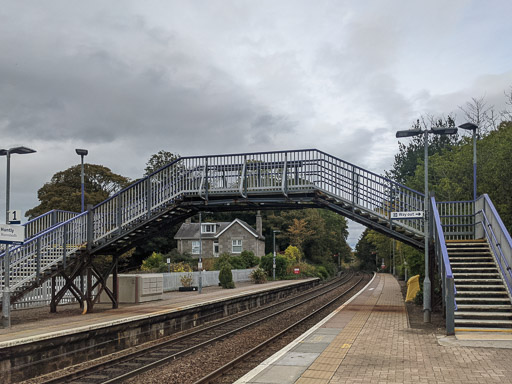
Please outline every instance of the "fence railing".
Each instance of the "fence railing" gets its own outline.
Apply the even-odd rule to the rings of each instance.
[[[486,238],[491,249],[502,276],[506,284],[509,296],[512,301],[512,239],[510,235],[488,195],[484,194],[477,199],[476,204],[476,216],[477,220],[476,233],[479,238]]]
[[[450,201],[448,202],[437,202],[437,209],[441,218],[445,236],[447,240],[459,240],[475,238],[475,201]]]
[[[44,271],[60,263],[66,263],[67,257],[87,245],[92,249],[127,233],[141,221],[149,221],[160,212],[176,204],[183,197],[190,196],[207,200],[212,196],[245,197],[276,194],[287,196],[294,193],[321,192],[350,207],[357,214],[364,212],[391,222],[390,214],[394,211],[424,211],[424,195],[388,179],[320,151],[312,149],[306,150],[252,153],[179,158],[161,169],[129,186],[85,213],[79,214],[32,237],[22,245],[11,249],[11,269],[10,282],[12,290],[22,289],[28,282],[39,279]],[[393,228],[400,227],[420,236],[424,235],[423,220],[393,220]],[[2,274],[2,289],[4,283]]]
[[[443,306],[446,314],[446,333],[450,335],[454,334],[454,313],[456,309],[456,304],[455,299],[456,289],[454,283],[453,275],[450,263],[445,240],[446,239],[438,208],[440,204],[445,208],[447,206],[441,203],[436,203],[434,196],[430,198],[433,223],[432,227],[435,253],[439,270],[439,274],[441,278]]]

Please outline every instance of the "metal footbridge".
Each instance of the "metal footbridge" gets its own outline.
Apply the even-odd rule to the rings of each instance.
[[[181,222],[200,211],[237,211],[241,210],[323,208],[329,209],[379,232],[418,248],[424,248],[424,220],[391,219],[391,212],[427,212],[434,207],[423,194],[379,175],[318,150],[317,149],[189,157],[179,158],[148,176],[135,182],[105,201],[80,214],[54,211],[27,223],[27,239],[24,244],[10,249],[10,294],[12,303],[40,285],[43,281],[60,277],[66,280],[65,286],[52,294],[52,311],[68,289],[81,304],[92,306],[103,289],[117,307],[117,292],[106,287],[106,277],[110,274],[117,276],[117,257],[159,231]],[[100,254],[112,255],[114,260],[109,272],[103,273],[94,268],[93,257]],[[87,274],[87,288],[75,286],[75,278]],[[470,230],[474,236],[475,221]],[[2,276],[1,287],[3,292],[4,280]]]

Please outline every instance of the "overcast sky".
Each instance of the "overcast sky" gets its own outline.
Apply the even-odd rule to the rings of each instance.
[[[464,122],[458,107],[474,97],[484,97],[499,110],[505,107],[503,92],[512,86],[511,0],[465,1],[450,0],[410,1],[377,0],[347,1],[261,1],[195,0],[184,1],[3,1],[0,10],[0,129],[2,149],[21,144],[38,150],[35,155],[13,155],[11,166],[11,208],[25,211],[37,205],[37,190],[56,173],[80,162],[74,148],[88,148],[87,162],[102,164],[117,173],[133,179],[140,177],[150,156],[162,149],[181,155],[198,155],[290,149],[316,148],[378,173],[390,168],[398,146],[394,131],[408,128],[419,115],[457,113],[457,123]],[[5,158],[0,158],[0,216],[4,221],[5,199]],[[354,246],[362,230],[351,224],[350,244]]]

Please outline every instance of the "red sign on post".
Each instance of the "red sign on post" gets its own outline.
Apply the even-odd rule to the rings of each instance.
[[[298,268],[294,268],[294,274],[299,274],[300,273],[300,269]]]

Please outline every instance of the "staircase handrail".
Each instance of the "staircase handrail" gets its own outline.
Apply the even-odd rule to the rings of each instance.
[[[482,215],[482,219],[480,222],[488,242],[491,246],[497,262],[507,286],[509,294],[512,299],[512,269],[505,253],[511,255],[512,249],[512,239],[510,235],[488,195],[484,194],[478,199],[483,199],[485,204],[489,206],[489,210],[488,212],[497,224],[496,230],[488,216],[485,207],[476,213]],[[504,252],[502,244],[504,242],[508,252]],[[501,243],[498,237],[502,239]]]
[[[454,283],[453,275],[449,259],[442,223],[437,207],[435,197],[431,196],[431,206],[433,217],[433,227],[435,246],[435,251],[438,261],[442,283],[443,295],[443,304],[445,305],[446,315],[446,331],[448,335],[454,334],[454,313],[457,307],[455,299],[456,289]]]

